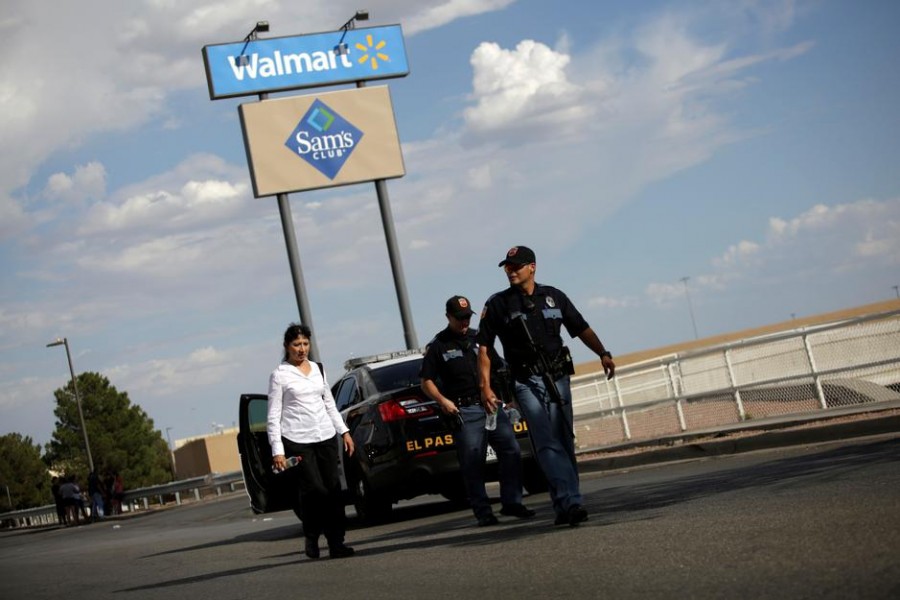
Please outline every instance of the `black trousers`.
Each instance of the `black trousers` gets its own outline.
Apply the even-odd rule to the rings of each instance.
[[[298,491],[297,499],[299,503],[305,538],[318,539],[323,532],[330,546],[343,544],[346,528],[344,507],[339,476],[339,445],[337,436],[325,441],[306,444],[297,443],[282,437],[286,457],[297,456],[301,457],[300,463],[289,470]]]

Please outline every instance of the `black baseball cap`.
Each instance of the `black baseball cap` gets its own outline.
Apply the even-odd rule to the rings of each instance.
[[[447,314],[458,319],[463,319],[474,314],[474,312],[468,299],[462,296],[456,295],[447,300],[446,305],[446,310]]]
[[[524,265],[534,263],[536,262],[535,254],[531,249],[525,246],[514,246],[507,252],[506,257],[497,265],[502,267],[506,264]]]

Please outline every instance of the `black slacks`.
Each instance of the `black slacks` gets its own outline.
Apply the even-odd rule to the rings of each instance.
[[[320,442],[304,444],[294,442],[286,438],[282,438],[286,457],[297,456],[301,458],[299,464],[288,470],[298,491],[297,499],[300,504],[300,511],[305,537],[317,539],[323,532],[330,546],[343,543],[346,529],[345,514],[339,476],[339,441],[336,437]]]

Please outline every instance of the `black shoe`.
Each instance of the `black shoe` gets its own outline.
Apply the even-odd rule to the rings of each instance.
[[[554,525],[558,526],[563,525],[568,525],[572,527],[575,527],[584,521],[588,520],[588,512],[580,505],[571,505],[568,510],[558,514],[555,519]]]
[[[336,559],[350,557],[355,554],[355,550],[351,547],[347,546],[343,544],[339,544],[329,548],[329,558]]]
[[[483,517],[478,518],[478,526],[480,527],[497,525],[499,521],[494,514],[490,514]]]
[[[308,558],[312,559],[316,559],[320,558],[320,551],[319,547],[318,540],[313,538],[306,538],[305,543],[305,553]]]
[[[576,527],[582,522],[588,520],[588,512],[580,505],[571,505],[568,511],[568,523],[570,527]]]
[[[533,510],[528,508],[522,504],[514,504],[512,505],[506,505],[501,508],[500,514],[507,516],[511,516],[523,519],[529,519],[535,516],[536,512]]]

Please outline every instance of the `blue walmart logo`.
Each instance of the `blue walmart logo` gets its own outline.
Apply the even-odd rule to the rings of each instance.
[[[285,143],[288,148],[330,179],[334,179],[359,143],[364,134],[335,111],[316,98]]]

